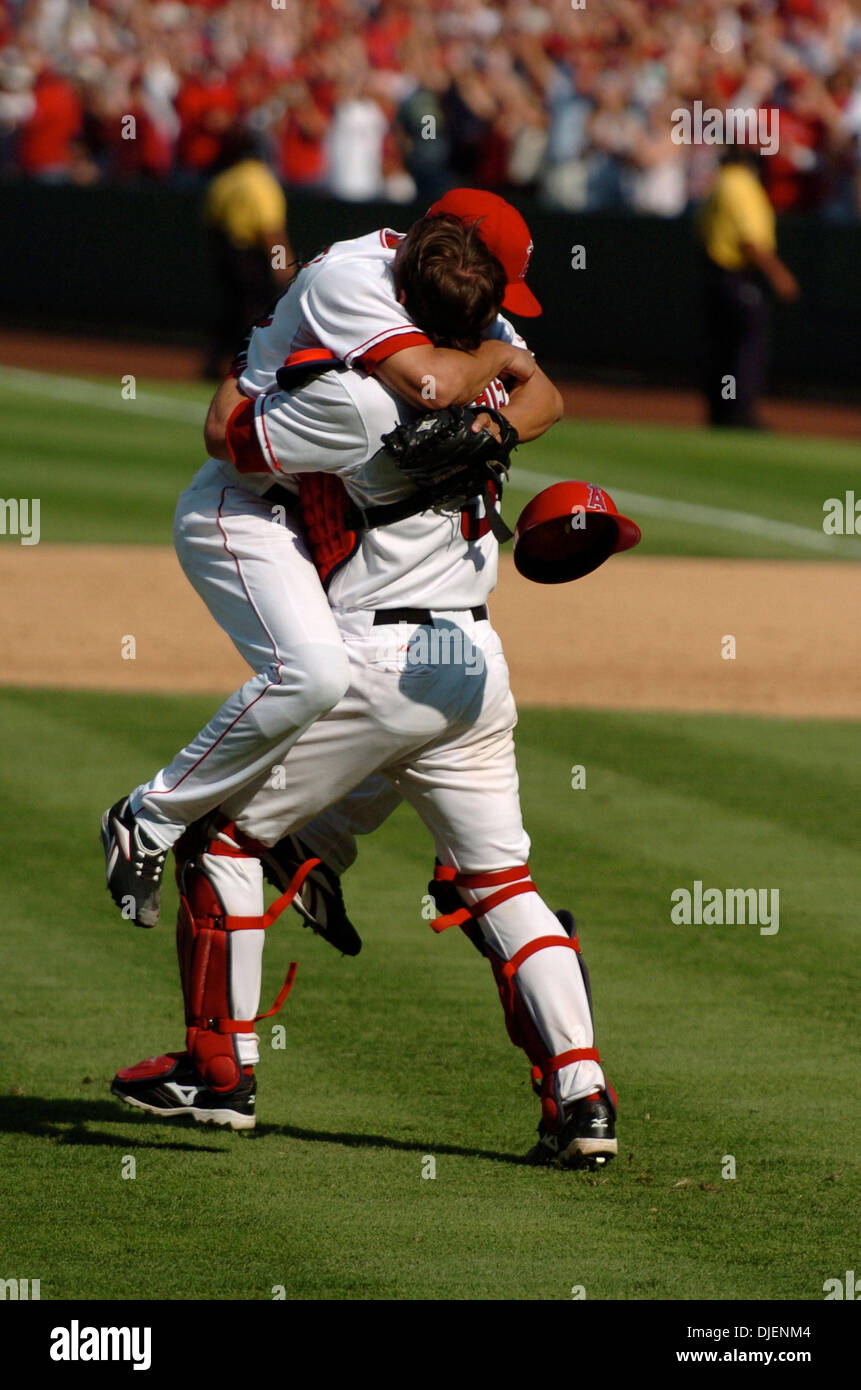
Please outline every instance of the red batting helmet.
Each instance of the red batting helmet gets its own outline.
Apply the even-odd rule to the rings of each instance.
[[[517,522],[514,538],[514,558],[516,567],[521,574],[535,582],[547,584],[567,582],[589,574],[600,566],[611,554],[632,548],[641,540],[641,531],[634,521],[619,514],[610,495],[598,486],[579,481],[564,481],[552,485],[539,493],[526,505]]]
[[[506,273],[508,283],[502,303],[503,307],[518,315],[533,317],[542,313],[541,305],[524,281],[533,252],[533,241],[526,222],[514,207],[496,194],[481,190],[458,188],[450,191],[430,207],[426,216],[431,217],[448,214],[468,225],[476,224],[480,238],[501,263]]]

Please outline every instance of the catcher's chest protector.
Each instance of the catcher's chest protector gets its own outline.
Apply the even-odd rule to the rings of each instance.
[[[323,585],[327,584],[338,568],[354,554],[359,545],[359,533],[347,528],[344,517],[351,503],[342,480],[334,474],[322,473],[301,474],[299,480],[299,494],[303,525],[309,548]]]

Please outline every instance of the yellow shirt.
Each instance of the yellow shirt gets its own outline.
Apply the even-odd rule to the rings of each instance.
[[[282,230],[286,224],[286,200],[282,188],[267,166],[259,160],[248,158],[228,168],[213,179],[207,191],[204,213],[204,221],[220,230],[235,244],[242,247],[260,246],[266,236]]]
[[[700,232],[708,257],[719,265],[730,270],[744,269],[748,262],[742,250],[742,243],[750,243],[759,250],[774,253],[776,248],[775,213],[759,179],[753,170],[743,165],[729,164],[720,169],[715,186],[703,209],[700,220]]]

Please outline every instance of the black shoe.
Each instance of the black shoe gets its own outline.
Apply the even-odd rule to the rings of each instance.
[[[138,824],[130,808],[128,798],[124,798],[103,814],[101,822],[101,837],[106,859],[106,877],[108,890],[126,919],[144,927],[153,927],[158,923],[161,900],[161,887],[166,851],[152,843]]]
[[[360,952],[362,943],[357,931],[347,916],[339,876],[322,862],[313,868],[299,889],[292,905],[312,930],[344,954],[354,956]],[[263,871],[266,879],[280,891],[284,892],[301,865],[309,858],[314,857],[296,836],[288,835],[262,856]]]
[[[539,1141],[525,1156],[528,1162],[566,1168],[595,1170],[604,1167],[617,1153],[618,1149],[614,1126],[615,1112],[612,1104],[605,1092],[597,1093],[576,1101],[565,1109],[561,1126],[557,1134],[549,1132],[543,1120],[538,1125]]]
[[[237,1087],[224,1095],[208,1089],[186,1053],[178,1053],[149,1058],[130,1068],[119,1070],[111,1085],[112,1093],[130,1105],[168,1119],[188,1115],[198,1123],[226,1125],[235,1130],[246,1130],[255,1128],[256,1084],[254,1074],[243,1074]]]

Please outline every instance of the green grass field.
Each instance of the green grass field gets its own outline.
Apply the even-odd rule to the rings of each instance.
[[[523,716],[518,742],[535,875],[550,903],[575,907],[593,979],[600,1044],[621,1099],[619,1160],[601,1177],[534,1170],[519,1163],[537,1119],[524,1059],[507,1041],[489,970],[457,931],[437,939],[420,915],[431,856],[424,834],[405,809],[369,841],[346,882],[350,907],[366,941],[359,959],[342,958],[287,916],[269,937],[264,997],[269,1001],[293,952],[301,963],[296,987],[282,1014],[288,1048],[273,1051],[270,1024],[262,1024],[258,1131],[251,1137],[151,1122],[109,1098],[108,1084],[115,1067],[181,1044],[170,894],[161,927],[150,933],[122,924],[103,889],[96,833],[97,810],[204,719],[203,701],[14,692],[0,694],[0,720],[20,755],[2,768],[6,994],[2,1268],[42,1279],[42,1298],[269,1298],[278,1284],[293,1298],[567,1298],[577,1284],[593,1299],[821,1298],[823,1280],[852,1267],[858,1251],[846,1204],[857,1202],[858,1132],[847,1107],[857,1074],[857,955],[851,887],[860,869],[850,827],[859,791],[857,728],[747,719],[542,712]],[[669,893],[700,878],[709,886],[766,884],[780,889],[780,932],[763,937],[756,926],[673,926]],[[587,789],[571,791],[566,771],[574,761],[587,766]],[[136,1158],[136,1179],[121,1177],[125,1155]],[[736,1179],[721,1177],[725,1155],[735,1156]],[[436,1158],[436,1179],[421,1178],[426,1155]]]
[[[859,445],[841,440],[564,420],[548,436],[518,451],[504,509],[511,524],[530,495],[555,478],[581,478],[606,487],[643,522],[642,553],[778,558],[861,559],[861,538],[822,535],[823,503],[857,485],[861,456]],[[48,378],[0,367],[0,426],[3,436],[0,496],[40,496],[42,539],[68,542],[169,543],[175,498],[203,460],[202,423],[210,390],[202,385],[138,382],[136,401],[123,401],[119,381],[47,386]],[[678,505],[698,511],[676,515]]]
[[[435,938],[421,912],[433,851],[407,809],[366,842],[344,886],[366,946],[357,960],[342,959],[287,914],[269,935],[263,1004],[275,996],[289,958],[301,961],[296,987],[280,1017],[288,1047],[273,1050],[270,1022],[262,1023],[257,1132],[244,1136],[154,1122],[112,1101],[107,1088],[116,1068],[183,1043],[173,941],[173,886],[157,931],[124,925],[105,894],[97,827],[102,808],[161,763],[211,714],[212,700],[0,689],[5,1014],[0,1132],[0,1277],[40,1278],[42,1298],[270,1299],[279,1285],[290,1299],[568,1299],[579,1284],[589,1299],[823,1299],[823,1281],[856,1268],[859,1128],[850,1098],[857,1087],[857,937],[859,725],[709,716],[523,711],[517,740],[534,875],[550,905],[574,908],[593,979],[599,1043],[620,1098],[620,1158],[601,1176],[536,1170],[520,1163],[538,1120],[524,1056],[509,1045],[489,970],[457,931]],[[706,512],[696,525],[654,502],[643,547],[653,553],[826,559],[855,555],[850,537],[820,547],[822,501],[858,483],[858,448],[831,441],[568,422],[529,451],[528,466],[541,475],[580,476],[643,496],[762,517],[778,525],[770,540]],[[163,403],[135,420],[91,393],[85,401],[38,394],[0,369],[0,495],[40,497],[43,541],[168,543],[175,495],[197,466],[204,388],[139,384]],[[780,931],[767,937],[754,926],[674,926],[669,894],[698,880],[715,887],[768,887],[780,890]],[[586,789],[570,789],[571,765],[586,766]],[[515,487],[506,509],[511,520],[526,494]]]

